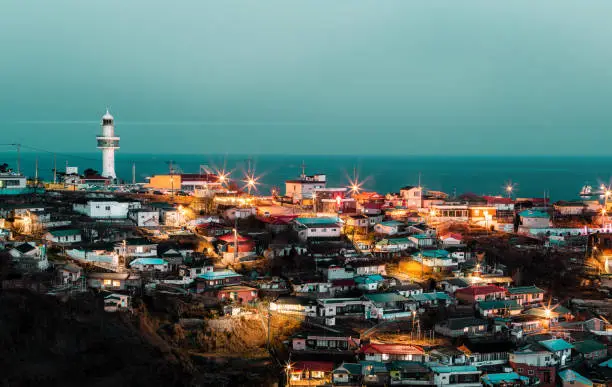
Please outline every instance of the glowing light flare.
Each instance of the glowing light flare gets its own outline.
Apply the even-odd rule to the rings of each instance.
[[[340,206],[342,201],[342,198],[340,196],[336,196],[336,202],[338,206]]]
[[[433,209],[429,212],[430,217],[436,217],[437,215],[437,211]]]
[[[258,177],[253,174],[249,175],[246,175],[244,180],[243,181],[245,184],[245,188],[247,189],[249,193],[253,190],[257,190],[257,188],[259,177]]]

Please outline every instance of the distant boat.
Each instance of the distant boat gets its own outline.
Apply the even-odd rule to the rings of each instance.
[[[579,195],[582,197],[589,197],[593,196],[594,192],[593,194],[592,187],[589,185],[584,185],[581,190]]]

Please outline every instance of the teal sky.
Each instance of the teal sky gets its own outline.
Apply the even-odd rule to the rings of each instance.
[[[556,154],[560,155],[607,154],[612,137],[612,1],[515,0],[511,1],[321,0],[218,0],[162,1],[144,0],[66,1],[1,0],[0,8],[0,142],[17,142],[58,152],[95,151],[95,138],[105,106],[112,107],[123,152],[206,153],[389,154]]]

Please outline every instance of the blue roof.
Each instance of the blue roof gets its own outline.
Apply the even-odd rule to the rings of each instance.
[[[137,265],[163,265],[168,263],[164,259],[158,258],[138,258],[134,260],[129,264],[130,266]]]
[[[384,226],[393,227],[403,225],[404,223],[397,221],[386,221],[379,223]]]
[[[207,280],[215,280],[229,278],[239,276],[241,276],[235,272],[231,270],[220,270],[218,271],[207,272],[199,275],[198,277]]]
[[[466,372],[478,372],[478,369],[474,366],[432,366],[430,367],[433,372],[440,373],[445,373]]]
[[[384,281],[384,278],[379,274],[375,274],[371,275],[363,275],[354,277],[354,280],[356,284],[364,284],[380,282]]]
[[[524,210],[519,213],[520,218],[521,217],[538,218],[549,218],[549,214],[544,212],[531,210]]]
[[[599,364],[600,367],[605,367],[612,368],[612,358],[609,359]]]
[[[296,218],[295,221],[303,225],[310,225],[329,224],[333,224],[339,222],[339,219],[336,217],[314,217],[310,218],[304,217],[299,217],[301,218]]]
[[[569,343],[562,339],[549,339],[551,340],[539,341],[538,343],[547,349],[552,352],[555,352],[574,348],[572,344]]]
[[[420,256],[428,258],[437,258],[444,259],[449,257],[449,252],[445,250],[439,249],[435,250],[425,250],[419,253],[413,254],[413,256]]]
[[[570,369],[565,369],[567,370],[560,371],[558,374],[561,379],[565,382],[569,382],[576,381],[580,383],[580,384],[592,386],[593,382],[589,379],[585,377]]]
[[[499,383],[504,382],[529,381],[528,377],[518,375],[516,372],[510,372],[506,373],[493,373],[482,376],[482,382],[486,385],[492,386]]]

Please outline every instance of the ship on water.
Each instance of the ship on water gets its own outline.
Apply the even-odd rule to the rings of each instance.
[[[598,198],[602,198],[604,197],[606,192],[608,191],[606,186],[602,184],[598,189],[594,190],[592,186],[587,183],[582,187],[582,188],[579,194],[580,197],[586,199]]]

